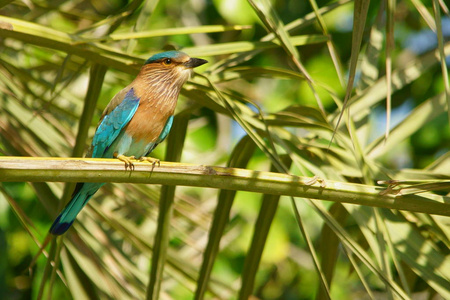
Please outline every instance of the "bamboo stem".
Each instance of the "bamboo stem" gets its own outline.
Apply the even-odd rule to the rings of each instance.
[[[256,192],[266,194],[281,195],[371,206],[441,215],[450,216],[450,198],[430,193],[400,195],[386,192],[384,187],[332,181],[315,181],[310,178],[271,172],[255,171],[245,169],[164,162],[152,169],[151,163],[135,161],[133,170],[126,170],[123,162],[113,159],[73,158],[33,157],[10,157],[2,156],[0,160],[0,182],[120,182],[191,186]]]

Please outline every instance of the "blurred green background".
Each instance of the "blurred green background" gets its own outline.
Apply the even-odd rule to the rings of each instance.
[[[145,58],[164,49],[178,49],[210,61],[196,72],[206,75],[231,103],[239,103],[230,110],[202,77],[195,77],[182,93],[177,109],[177,123],[187,125],[187,131],[172,132],[168,141],[157,148],[153,155],[163,160],[170,142],[181,152],[181,162],[226,166],[246,138],[254,145],[232,111],[243,118],[263,144],[243,151],[250,159],[241,166],[253,170],[269,171],[273,163],[267,155],[274,152],[277,159],[291,158],[291,174],[310,176],[317,175],[324,179],[375,185],[377,180],[395,179],[408,181],[403,187],[432,182],[437,184],[420,192],[448,198],[450,170],[449,84],[443,75],[450,61],[439,56],[438,35],[442,40],[441,51],[449,55],[450,19],[443,1],[372,1],[355,22],[353,1],[241,1],[237,0],[191,1],[31,1],[0,1],[0,154],[6,156],[73,156],[80,121],[91,125],[80,149],[87,149],[102,111],[112,97],[130,82]],[[233,205],[228,220],[219,222],[225,227],[217,256],[204,250],[217,232],[209,233],[218,201],[227,191],[177,186],[170,226],[170,237],[164,274],[158,281],[161,299],[190,299],[203,297],[197,289],[203,279],[207,284],[205,299],[244,299],[251,293],[253,299],[386,299],[390,298],[445,299],[449,294],[449,218],[425,214],[323,202],[318,208],[303,200],[282,197],[269,211],[276,210],[273,220],[268,218],[267,239],[258,247],[264,251],[256,273],[246,273],[245,266],[259,252],[250,246],[258,229],[255,224],[262,211],[263,195],[241,191],[228,196]],[[95,196],[66,237],[55,245],[50,257],[56,260],[61,273],[52,276],[47,257],[41,256],[30,274],[27,268],[39,248],[33,239],[42,241],[58,209],[65,188],[62,183],[0,183],[0,299],[144,299],[147,288],[149,272],[160,201],[160,186],[124,184],[108,184]],[[99,99],[88,99],[87,86],[94,79],[88,73],[94,66],[107,66],[105,77],[94,89],[101,89]],[[351,120],[344,114],[331,145],[330,140],[343,106],[349,77],[355,79],[348,110]],[[199,271],[209,258],[214,262],[211,279]],[[320,270],[315,266],[305,236],[309,240],[322,265]],[[94,113],[92,120],[82,113],[88,100],[93,101]],[[326,212],[345,232],[336,236],[336,230],[321,212]],[[352,53],[356,30],[361,33],[361,45]],[[391,82],[393,91],[390,105],[386,103],[387,83]],[[320,287],[321,275],[329,282],[329,294]],[[388,119],[392,134],[383,142]],[[248,293],[241,284],[255,280]],[[289,32],[288,43],[279,41],[285,32]],[[341,241],[348,236],[354,249]],[[394,41],[391,50],[385,48],[388,39]],[[363,248],[363,260],[354,253]],[[433,9],[433,2],[440,12],[439,18]],[[387,67],[386,60],[392,61],[392,70]]]

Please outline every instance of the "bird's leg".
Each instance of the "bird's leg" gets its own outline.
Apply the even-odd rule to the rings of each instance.
[[[155,167],[157,163],[158,167],[160,166],[160,160],[152,157],[142,157],[138,160],[143,161],[147,161],[151,163],[152,163],[152,172]]]
[[[118,154],[116,151],[113,156],[113,157],[118,159],[124,162],[125,164],[125,169],[130,168],[130,170],[132,170],[134,169],[134,165],[132,161],[132,160],[136,159],[135,156],[131,156],[119,155]]]

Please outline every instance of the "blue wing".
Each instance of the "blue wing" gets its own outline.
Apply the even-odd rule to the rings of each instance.
[[[174,116],[173,115],[169,117],[163,129],[155,143],[150,146],[145,156],[149,155],[152,151],[159,144],[164,141],[165,137],[166,138],[170,131],[173,123]]]
[[[173,115],[169,117],[165,125],[165,126],[162,131],[156,142],[158,144],[164,141],[165,137],[166,138],[170,131],[173,123],[174,116]]]
[[[118,137],[122,130],[129,122],[134,115],[139,105],[139,99],[135,95],[132,87],[126,94],[121,102],[111,111],[104,116],[95,133],[92,144],[92,157],[104,157],[108,149]],[[60,235],[64,233],[68,230],[78,214],[88,201],[104,183],[78,183],[71,200],[54,222],[50,230],[53,235]],[[111,104],[113,108],[115,104],[114,101],[120,101],[120,93],[118,98],[113,98]]]
[[[108,114],[103,119],[98,127],[94,136],[92,144],[93,148],[92,153],[92,157],[104,157],[105,153],[119,135],[121,131],[129,122],[134,115],[139,105],[139,101],[140,99],[135,96],[133,87],[126,94],[123,101],[118,105]]]

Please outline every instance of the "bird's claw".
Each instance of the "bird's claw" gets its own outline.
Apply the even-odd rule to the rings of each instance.
[[[142,157],[141,156],[140,161],[146,161],[151,163],[152,165],[152,172],[155,167],[157,163],[158,167],[160,167],[160,160],[152,157]]]
[[[134,169],[134,165],[132,161],[136,159],[135,156],[130,156],[120,155],[114,154],[114,157],[125,163],[125,167],[126,171],[129,167],[130,170],[132,170]]]

